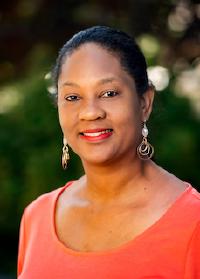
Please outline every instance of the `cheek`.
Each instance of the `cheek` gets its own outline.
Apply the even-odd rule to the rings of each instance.
[[[70,125],[71,120],[70,113],[67,111],[66,110],[64,107],[60,106],[59,105],[58,110],[59,122],[64,135],[67,136]]]
[[[129,128],[134,127],[141,123],[141,118],[142,120],[141,114],[141,110],[138,104],[136,104],[130,101],[131,102],[128,102],[113,112],[114,116],[114,120],[115,118],[119,124]]]
[[[134,104],[133,102],[128,104],[127,105],[127,106],[122,109],[120,114],[116,114],[116,118],[119,125],[118,126],[119,132],[121,135],[125,135],[125,137],[123,140],[129,143],[136,144],[140,141],[142,125],[142,118],[140,106],[137,105],[139,104]]]
[[[64,114],[64,113],[63,109],[59,106],[58,107],[58,113],[59,121],[61,128],[64,134],[65,119]]]
[[[58,110],[59,122],[63,133],[67,140],[70,141],[72,138],[77,132],[77,128],[78,126],[76,114],[72,111],[71,111],[64,106],[58,106]]]

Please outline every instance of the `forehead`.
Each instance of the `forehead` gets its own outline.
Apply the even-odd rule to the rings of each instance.
[[[73,51],[70,55],[66,56],[63,62],[58,82],[65,80],[65,79],[73,81],[82,80],[88,80],[105,78],[109,76],[113,76],[117,79],[125,81],[134,82],[132,78],[123,68],[120,62],[120,58],[117,53],[113,53],[105,48],[95,43],[86,43],[81,46],[77,49]]]

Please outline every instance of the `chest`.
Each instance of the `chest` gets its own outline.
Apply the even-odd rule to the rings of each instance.
[[[78,251],[102,251],[116,248],[132,240],[143,232],[156,222],[162,213],[157,211],[156,214],[148,208],[137,210],[130,207],[118,207],[106,209],[96,209],[89,207],[84,208],[78,207],[70,207],[63,209],[61,208],[56,211],[56,219],[55,221],[58,238],[68,247]]]

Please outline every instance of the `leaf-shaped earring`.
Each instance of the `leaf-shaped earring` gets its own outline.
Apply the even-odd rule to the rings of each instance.
[[[64,138],[63,137],[63,142],[62,157],[62,166],[64,170],[67,169],[69,160],[70,160],[69,151],[66,139]]]

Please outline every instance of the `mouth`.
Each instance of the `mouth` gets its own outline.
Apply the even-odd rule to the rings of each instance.
[[[113,129],[93,129],[91,130],[86,130],[80,133],[80,136],[85,139],[91,141],[95,141],[102,140],[111,136],[113,132]]]
[[[109,133],[113,131],[112,129],[94,129],[90,130],[87,130],[80,133],[81,135],[85,136],[89,136],[94,137],[99,136],[103,134]]]

